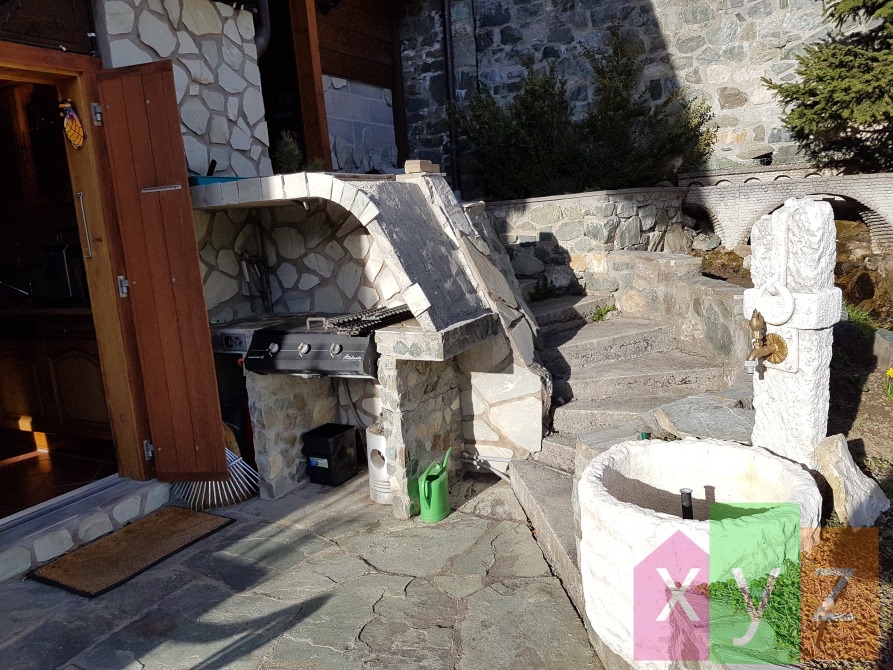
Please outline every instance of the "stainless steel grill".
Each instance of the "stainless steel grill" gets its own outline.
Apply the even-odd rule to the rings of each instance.
[[[254,331],[245,358],[245,370],[262,374],[288,374],[307,377],[331,376],[375,379],[378,357],[373,338],[374,331],[378,328],[401,322],[412,316],[406,305],[397,307],[374,309],[346,315],[309,314],[294,316],[270,326]]]

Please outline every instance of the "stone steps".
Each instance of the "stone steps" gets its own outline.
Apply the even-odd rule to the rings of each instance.
[[[77,547],[87,543],[151,512],[167,503],[170,496],[170,485],[156,480],[145,482],[120,478],[111,484],[86,495],[74,495],[57,507],[58,501],[52,501],[54,506],[41,513],[11,519],[0,526],[0,582],[17,577]]]
[[[670,351],[675,348],[671,327],[663,323],[647,320],[621,317],[600,322],[587,324],[575,331],[568,330],[551,335],[545,339],[542,355],[543,364],[555,375],[567,373],[573,368],[589,366],[612,360],[630,359],[650,353]]]
[[[688,391],[662,393],[620,398],[603,398],[592,400],[574,400],[555,409],[553,415],[553,429],[568,438],[593,431],[634,421],[644,421],[644,415],[666,403],[674,401],[686,396]]]
[[[678,397],[717,389],[722,383],[723,368],[704,359],[674,351],[650,353],[630,359],[611,361],[590,367],[574,368],[566,376],[554,378],[554,396],[568,400],[572,399],[583,400],[633,398],[645,395],[658,395],[665,392],[678,393]]]
[[[575,449],[576,449],[575,438],[572,434],[566,435],[555,433],[547,437],[543,438],[541,451],[533,454],[534,460],[553,468],[568,473],[572,473],[574,469]]]
[[[529,460],[513,462],[510,471],[513,488],[534,529],[536,537],[546,559],[562,583],[571,600],[579,612],[584,612],[582,582],[578,566],[572,497],[572,475]]]
[[[590,321],[591,316],[596,309],[613,303],[613,295],[609,293],[593,293],[586,295],[569,295],[528,304],[536,319],[539,329],[540,336],[546,336],[570,329],[580,328]]]

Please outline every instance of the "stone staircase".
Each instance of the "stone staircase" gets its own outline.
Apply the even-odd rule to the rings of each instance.
[[[612,295],[596,293],[583,296],[567,296],[530,304],[540,326],[540,350],[542,362],[553,374],[553,433],[543,439],[541,451],[532,460],[513,463],[510,474],[516,494],[529,517],[545,555],[579,611],[583,613],[582,585],[577,564],[577,535],[574,511],[575,485],[586,466],[595,455],[621,441],[637,438],[641,432],[661,433],[653,413],[663,405],[724,386],[722,364],[680,351],[668,323],[621,316],[594,323],[590,318],[595,309],[612,303]]]

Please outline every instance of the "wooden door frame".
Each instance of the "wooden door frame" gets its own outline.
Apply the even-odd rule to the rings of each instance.
[[[125,274],[105,142],[101,126],[95,126],[91,119],[91,103],[99,100],[95,74],[103,68],[98,58],[0,41],[0,78],[56,85],[61,97],[72,100],[84,126],[86,139],[82,148],[77,150],[66,142],[66,147],[73,194],[83,193],[84,217],[81,213],[78,196],[74,197],[82,249],[93,251],[85,263],[101,366],[119,474],[139,481],[154,477],[154,463],[145,459],[143,443],[150,435],[133,320],[129,302],[118,295],[117,277]]]

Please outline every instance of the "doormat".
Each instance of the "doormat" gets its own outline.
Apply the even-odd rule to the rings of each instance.
[[[216,532],[234,521],[230,518],[178,507],[164,507],[158,511],[36,569],[29,574],[30,578],[91,598],[104,594],[152,567],[175,553]]]

